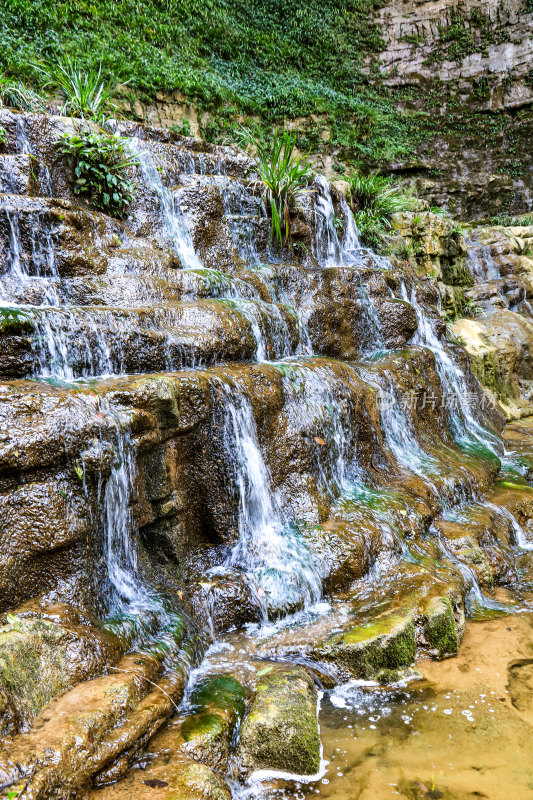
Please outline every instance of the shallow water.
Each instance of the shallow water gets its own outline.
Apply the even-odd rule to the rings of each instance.
[[[457,657],[439,662],[421,660],[415,665],[423,678],[394,689],[352,683],[325,693],[320,714],[321,735],[324,747],[325,773],[319,780],[308,784],[289,782],[257,785],[238,792],[237,797],[301,800],[314,797],[341,800],[387,800],[391,798],[461,800],[486,797],[492,800],[524,800],[533,794],[533,613],[523,613],[488,621],[468,623],[464,641]]]

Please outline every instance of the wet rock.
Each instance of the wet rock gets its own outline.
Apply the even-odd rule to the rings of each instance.
[[[153,735],[174,710],[182,695],[185,681],[183,673],[174,673],[158,679],[160,665],[156,659],[145,654],[135,653],[123,658],[113,673],[78,685],[43,708],[29,733],[19,734],[0,756],[0,780],[7,785],[25,779],[25,791],[36,800],[44,800],[59,793],[66,797],[75,796],[78,791],[87,789],[92,777],[114,762],[123,753],[128,753],[139,741],[144,742]],[[152,687],[157,679],[157,689]]]
[[[172,782],[172,790],[171,794],[172,800],[230,800],[231,794],[227,785],[221,777],[204,765],[191,763],[183,767]]]
[[[33,719],[49,701],[77,683],[97,675],[115,662],[120,652],[118,643],[113,636],[88,625],[73,611],[66,613],[62,607],[50,606],[41,612],[21,609],[21,617],[16,613],[7,615],[6,621],[0,628],[0,690],[4,703],[1,725],[2,732],[11,734],[18,729],[26,729]]]
[[[320,741],[317,717],[317,694],[312,680],[302,668],[286,669],[275,669],[260,678],[255,698],[242,725],[237,753],[246,772],[264,769],[281,771],[302,775],[310,775],[318,772],[320,763]]]
[[[386,299],[377,304],[377,314],[380,321],[383,338],[387,347],[392,348],[400,348],[405,347],[417,330],[418,324],[415,310],[408,302],[398,299]]]
[[[32,156],[28,154],[0,154],[0,193],[24,195],[31,196],[40,192],[40,186],[37,178],[39,167],[37,160]]]
[[[255,596],[249,583],[243,574],[233,570],[226,569],[221,572],[218,568],[216,573],[205,576],[198,574],[195,581],[191,575],[189,582],[192,592],[192,603],[197,614],[216,635],[241,627],[249,622],[259,622],[263,616],[259,598]]]
[[[413,613],[390,613],[352,627],[342,633],[334,634],[314,648],[314,655],[319,660],[332,661],[343,670],[357,678],[366,679],[382,679],[387,682],[399,675],[402,669],[411,665],[416,655],[415,622]]]
[[[223,771],[227,770],[231,741],[244,713],[244,689],[240,683],[230,675],[216,675],[203,680],[194,691],[190,701],[191,714],[181,723],[181,732],[184,742],[183,751],[195,760]]]
[[[452,605],[449,599],[444,597],[436,597],[431,599],[424,609],[424,616],[423,623],[424,635],[431,648],[432,655],[438,658],[443,658],[457,653],[459,642]]]
[[[330,593],[345,589],[355,580],[366,574],[370,566],[373,554],[381,542],[379,525],[368,517],[360,528],[354,523],[350,524],[342,520],[329,520],[321,526],[308,526],[303,532],[305,540],[320,564],[324,591]]]
[[[231,800],[231,793],[226,782],[219,774],[203,764],[188,762],[167,754],[163,754],[143,770],[134,770],[124,779],[115,784],[90,793],[90,800],[117,800],[134,797],[138,800],[152,800],[156,797],[166,800]]]

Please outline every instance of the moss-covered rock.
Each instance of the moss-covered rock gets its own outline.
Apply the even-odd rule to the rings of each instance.
[[[314,648],[315,656],[322,660],[331,661],[358,678],[367,679],[381,678],[387,682],[401,669],[410,665],[414,660],[416,652],[415,625],[413,613],[389,613],[365,623],[359,624],[341,633],[333,635]]]
[[[0,309],[0,335],[18,335],[26,333],[32,333],[34,330],[34,324],[29,315],[20,309],[5,307]]]
[[[191,702],[193,713],[185,719],[181,726],[181,733],[185,743],[183,749],[197,761],[222,769],[226,768],[234,732],[244,713],[244,688],[236,679],[229,675],[217,675],[208,678],[200,684],[192,695]]]
[[[34,618],[27,619],[7,614],[7,623],[0,627],[0,731],[5,734],[27,726],[47,703],[76,682],[92,677],[104,668],[106,662],[113,663],[119,648],[113,637],[89,627],[64,627],[46,619]]]
[[[423,622],[424,634],[425,638],[432,649],[432,654],[439,658],[457,654],[459,643],[459,638],[457,633],[452,605],[449,599],[444,597],[435,597],[430,600],[425,609]]]
[[[257,693],[242,727],[238,751],[242,767],[248,772],[261,769],[276,770],[301,775],[310,775],[318,772],[320,763],[320,740],[317,716],[317,694],[311,677],[301,668],[276,669],[261,678],[257,688]]]

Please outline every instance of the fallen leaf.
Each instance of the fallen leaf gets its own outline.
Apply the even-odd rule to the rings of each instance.
[[[407,515],[407,511],[403,509],[400,509],[399,512],[401,515],[405,516]]]
[[[259,677],[267,674],[272,671],[273,667],[272,666],[268,666],[261,669],[261,670],[257,672],[257,676]]]
[[[325,445],[325,441],[319,437],[315,436],[313,438],[315,442],[316,442],[321,445]]]
[[[163,788],[168,786],[168,783],[159,779],[153,778],[155,779],[150,779],[143,781],[143,784],[148,786],[152,788]]]

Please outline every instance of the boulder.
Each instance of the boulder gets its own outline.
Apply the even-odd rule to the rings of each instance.
[[[184,740],[183,751],[195,760],[223,770],[227,767],[232,737],[244,713],[244,689],[240,683],[230,675],[214,675],[202,681],[195,690],[190,701],[191,709],[193,713],[185,718],[181,725],[181,734]]]
[[[424,635],[431,648],[431,654],[438,658],[442,658],[457,654],[459,642],[452,605],[449,599],[445,597],[434,597],[428,603],[424,611],[423,623]]]
[[[317,695],[312,678],[301,668],[274,668],[260,679],[256,695],[242,726],[238,750],[241,766],[246,773],[261,770],[273,770],[300,775],[314,775],[320,770],[320,738],[317,717]]]
[[[116,660],[120,650],[115,637],[89,625],[80,624],[74,612],[70,612],[70,619],[57,620],[51,607],[49,619],[33,616],[26,618],[13,614],[8,614],[6,623],[0,626],[0,729],[3,734],[12,733],[19,729],[25,729],[48,702],[78,682],[95,677]]]
[[[386,613],[370,621],[355,625],[343,632],[334,634],[314,648],[314,655],[319,660],[332,661],[342,670],[359,679],[376,679],[388,682],[400,676],[402,668],[410,666],[414,660],[416,654],[415,621],[413,613]]]

